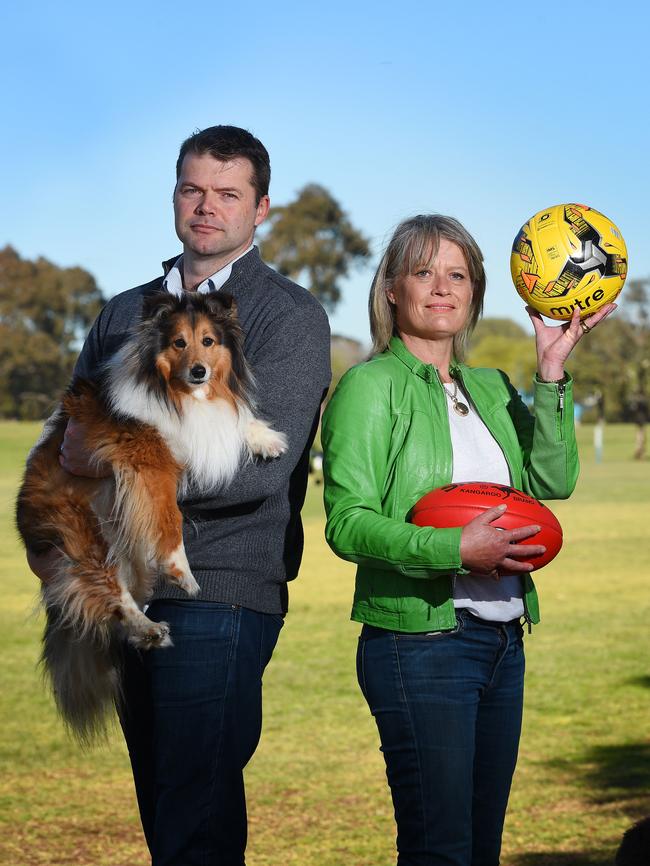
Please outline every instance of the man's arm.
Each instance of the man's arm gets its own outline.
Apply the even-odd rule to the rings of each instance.
[[[91,459],[92,455],[85,447],[83,439],[83,426],[78,424],[74,420],[70,420],[66,428],[59,458],[60,462],[64,469],[72,474],[88,477],[108,477],[111,473],[110,465],[98,463]],[[102,311],[93,324],[75,365],[73,375],[91,379],[96,377],[103,361],[101,345]],[[61,567],[61,552],[54,548],[43,554],[37,554],[27,548],[26,557],[29,568],[44,584],[54,578]]]
[[[71,419],[66,428],[59,456],[59,462],[64,469],[72,474],[87,477],[107,477],[110,473],[110,467],[97,465],[97,461],[93,461],[91,452],[85,447],[83,426]],[[86,338],[73,370],[72,378],[96,379],[104,359],[102,348],[102,334],[106,317],[105,306],[95,320]],[[28,565],[42,579],[48,579],[40,573],[50,571],[48,563],[39,561],[44,557],[30,557],[28,552]],[[54,557],[52,552],[48,557]]]
[[[73,376],[90,380],[97,380],[104,363],[115,353],[127,336],[129,328],[140,313],[141,307],[141,296],[132,291],[108,302],[96,318],[88,334],[74,367]],[[111,467],[107,464],[97,462],[85,446],[83,426],[71,419],[67,427],[61,449],[60,462],[64,469],[72,474],[92,478],[107,477],[111,475]]]

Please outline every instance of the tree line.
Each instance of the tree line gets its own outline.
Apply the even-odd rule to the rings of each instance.
[[[80,267],[62,268],[42,257],[34,261],[23,258],[9,245],[0,251],[0,418],[35,419],[47,416],[68,382],[81,341],[105,301],[92,274]],[[263,257],[281,273],[307,286],[331,312],[341,298],[341,283],[354,267],[365,264],[370,258],[370,242],[353,224],[333,195],[321,185],[308,184],[289,204],[272,209],[259,241]],[[650,349],[650,278],[629,280],[625,286],[619,310],[592,339],[582,339],[572,355],[570,369],[576,380],[576,401],[584,408],[584,420],[630,421],[642,426],[648,421]],[[479,323],[469,348],[468,362],[475,366],[498,367],[507,371],[517,389],[527,393],[535,370],[534,337],[510,319],[486,318]],[[351,364],[363,358],[366,349],[353,341],[339,338],[333,340],[332,356],[335,382]]]
[[[62,268],[42,257],[34,261],[22,258],[11,246],[0,249],[0,418],[37,419],[47,415],[68,383],[80,343],[104,303],[104,299],[92,275],[80,267]]]

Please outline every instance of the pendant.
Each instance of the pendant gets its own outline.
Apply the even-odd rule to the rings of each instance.
[[[463,417],[467,416],[469,413],[469,407],[464,403],[455,399],[453,407],[454,411],[459,415]]]

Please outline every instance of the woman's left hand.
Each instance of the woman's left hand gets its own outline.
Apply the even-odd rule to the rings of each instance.
[[[581,320],[579,307],[575,308],[571,320],[556,326],[547,325],[538,311],[528,306],[526,308],[532,322],[535,331],[537,358],[537,371],[540,377],[547,381],[556,381],[562,379],[564,375],[564,364],[573,349],[581,339],[587,335],[617,307],[613,302],[604,306],[595,313]]]

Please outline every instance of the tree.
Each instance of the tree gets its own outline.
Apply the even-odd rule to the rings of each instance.
[[[104,302],[93,276],[79,267],[61,268],[42,257],[34,261],[21,258],[13,248],[8,246],[0,251],[0,417],[37,418],[46,415],[69,380],[79,344]]]
[[[368,351],[359,341],[333,334],[331,340],[331,356],[332,378],[328,395],[331,396],[338,383],[344,374],[348,369],[364,360],[368,357]]]
[[[329,309],[333,311],[340,298],[340,280],[347,275],[352,265],[365,261],[370,255],[368,241],[351,223],[339,204],[325,187],[315,184],[309,184],[300,190],[295,200],[287,205],[272,208],[267,223],[267,232],[261,243],[261,253],[280,273],[297,281],[305,281],[312,293]]]
[[[642,459],[646,454],[646,428],[650,415],[650,383],[647,378],[650,371],[650,278],[629,280],[624,310],[628,320],[632,339],[632,349],[629,353],[626,368],[628,387],[626,406],[627,413],[637,426],[637,438],[634,459]]]
[[[534,337],[530,335],[519,325],[512,320],[500,318],[485,318],[479,322],[472,336],[468,354],[468,362],[474,367],[495,367],[505,371],[516,388],[523,392],[530,392],[536,367],[536,354]]]
[[[639,459],[645,454],[645,427],[648,421],[650,354],[650,278],[629,280],[622,296],[619,309],[613,318],[609,318],[594,335],[581,340],[569,360],[569,367],[576,377],[576,398],[580,402],[588,401],[595,394],[600,393],[605,397],[606,416],[608,420],[632,421],[639,427],[635,456]]]

